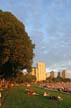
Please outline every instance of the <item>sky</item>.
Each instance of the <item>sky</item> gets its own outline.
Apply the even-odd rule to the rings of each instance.
[[[0,0],[0,9],[4,11],[9,11],[13,13],[25,26],[25,28],[28,34],[32,40],[33,43],[35,43],[35,51],[34,49],[35,56],[33,60],[33,66],[36,66],[36,63],[39,61],[45,62],[47,70],[55,70],[59,71],[65,69],[71,74],[71,0]]]

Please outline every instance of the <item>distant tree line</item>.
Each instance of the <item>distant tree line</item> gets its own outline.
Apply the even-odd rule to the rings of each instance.
[[[30,74],[31,73],[23,74],[22,72],[18,72],[20,73],[17,73],[16,78],[13,77],[11,80],[12,82],[21,83],[28,83],[35,82],[36,81],[36,77]]]
[[[46,79],[50,82],[71,82],[71,79],[69,78],[56,77],[56,78],[49,77]]]

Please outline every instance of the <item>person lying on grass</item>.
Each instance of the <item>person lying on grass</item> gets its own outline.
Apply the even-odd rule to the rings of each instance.
[[[58,100],[59,101],[64,99],[60,96],[49,96],[49,99],[54,100]]]
[[[62,100],[64,99],[60,96],[49,96],[49,94],[45,91],[43,95],[43,96],[47,96],[49,99],[54,100]]]
[[[36,91],[31,90],[27,92],[29,93],[27,94],[32,95],[40,95],[35,92]]]
[[[64,99],[60,96],[56,97],[59,99],[57,100],[62,100]]]

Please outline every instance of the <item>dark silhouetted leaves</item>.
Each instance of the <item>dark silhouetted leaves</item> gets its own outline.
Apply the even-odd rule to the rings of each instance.
[[[29,72],[31,68],[31,67],[34,54],[33,55],[34,44],[32,44],[32,41],[28,35],[25,30],[25,26],[13,15],[9,12],[4,12],[0,10],[0,76],[2,77],[6,77],[6,78],[11,76],[12,75],[16,75],[16,72],[21,69],[26,68]]]

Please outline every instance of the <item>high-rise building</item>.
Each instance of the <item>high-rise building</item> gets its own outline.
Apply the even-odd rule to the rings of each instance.
[[[50,76],[50,72],[46,72],[48,73],[46,74],[48,79]]]
[[[57,77],[61,77],[61,74],[63,73],[59,72],[58,71]]]
[[[37,66],[38,67],[32,68],[32,75],[35,75],[36,76],[36,80],[39,81],[47,80],[46,79],[46,66],[43,62],[39,62],[38,61]]]
[[[32,67],[32,75],[35,75],[36,73],[36,67]]]
[[[51,71],[50,73],[50,77],[53,78],[54,78],[54,71]]]
[[[65,70],[63,70],[62,73],[62,78],[68,78],[68,72]]]

